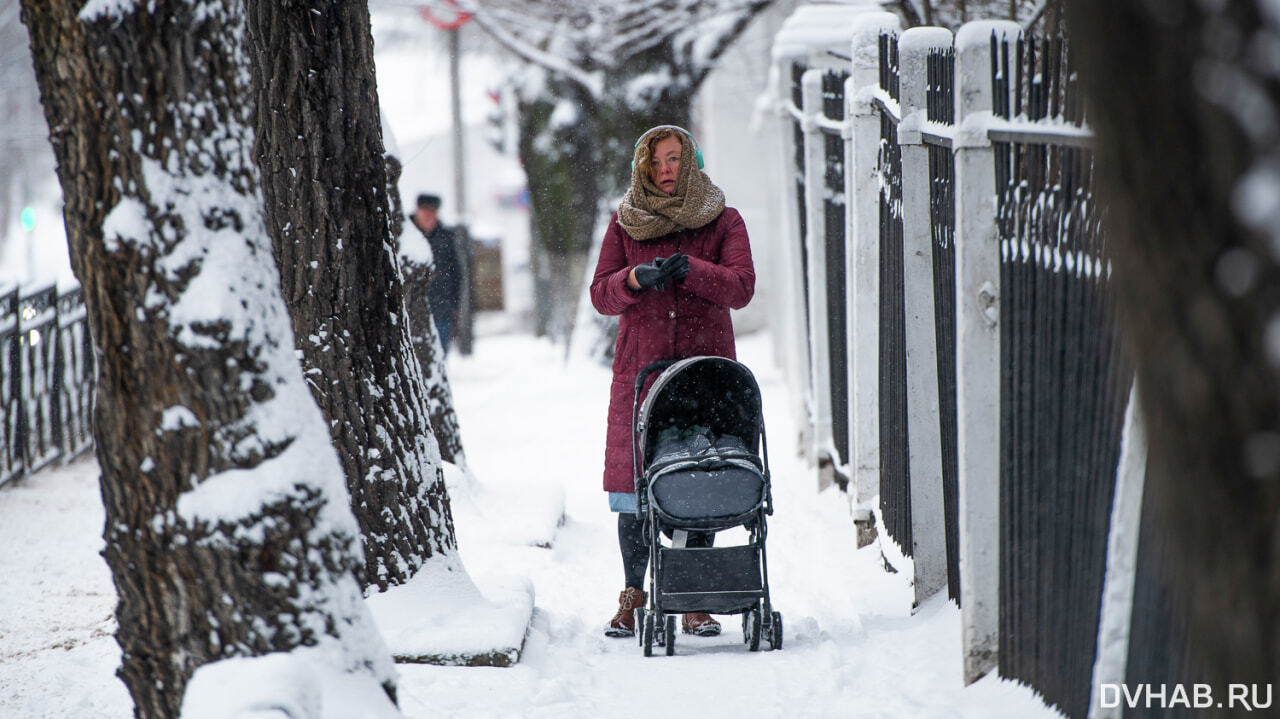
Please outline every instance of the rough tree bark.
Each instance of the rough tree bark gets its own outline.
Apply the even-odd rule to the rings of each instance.
[[[153,0],[147,7],[112,6],[79,20],[80,0],[22,0],[66,206],[65,215],[73,266],[82,284],[99,368],[94,430],[106,516],[104,555],[117,587],[121,677],[131,693],[138,717],[176,717],[194,670],[217,660],[299,651],[320,653],[394,695],[394,667],[363,604],[355,573],[362,564],[356,523],[350,513],[338,460],[294,358],[288,322],[262,220],[241,40],[244,20],[240,1]]]
[[[388,170],[389,198],[392,202],[393,234],[400,239],[400,261],[405,293],[405,304],[411,340],[427,389],[429,420],[443,460],[461,467],[466,466],[459,425],[447,376],[445,354],[430,312],[427,291],[431,278],[431,263],[416,260],[429,251],[429,243],[413,225],[407,221],[397,187],[401,166],[394,154],[387,157]],[[411,245],[414,249],[412,258],[404,251]]]
[[[1122,322],[1134,348],[1148,430],[1147,515],[1166,542],[1172,569],[1162,590],[1187,612],[1190,663],[1184,676],[1136,678],[1144,682],[1208,682],[1224,693],[1228,682],[1274,684],[1280,675],[1280,377],[1275,318],[1280,307],[1280,257],[1274,209],[1252,224],[1258,205],[1248,201],[1250,189],[1262,190],[1263,207],[1275,194],[1277,111],[1280,105],[1280,65],[1258,50],[1275,37],[1280,20],[1251,0],[1223,4],[1176,0],[1142,3],[1072,0],[1067,15],[1089,98],[1090,121],[1097,135],[1097,167],[1108,207]]]
[[[402,585],[429,558],[453,554],[456,542],[439,449],[429,421],[426,390],[409,339],[396,247],[398,212],[393,212],[383,146],[367,3],[336,0],[247,0],[251,62],[258,107],[258,161],[262,171],[267,221],[306,374],[338,448],[366,548],[366,586]]]
[[[426,290],[431,280],[431,266],[406,259],[402,254],[401,262],[406,298],[406,308],[414,351],[422,371],[427,393],[429,419],[443,461],[464,467],[466,463],[458,421],[448,380],[444,352],[430,314]]]

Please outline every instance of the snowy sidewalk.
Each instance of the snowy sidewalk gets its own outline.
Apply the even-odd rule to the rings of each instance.
[[[623,587],[614,516],[608,512],[600,481],[609,375],[606,368],[563,361],[563,349],[524,335],[480,336],[473,357],[451,357],[450,370],[468,461],[482,486],[527,484],[532,492],[563,493],[567,517],[549,549],[524,543],[489,522],[457,526],[463,561],[483,589],[485,577],[526,578],[535,590],[534,620],[520,663],[510,669],[400,665],[400,706],[409,717],[620,717],[652,712],[700,717],[953,717],[1029,719],[1058,716],[1027,688],[989,676],[966,689],[961,681],[958,609],[937,597],[912,616],[905,577],[884,573],[876,546],[858,551],[844,496],[834,489],[818,495],[813,471],[794,455],[795,426],[766,334],[740,339],[740,358],[755,371],[763,390],[776,504],[767,544],[773,605],[784,614],[785,649],[747,653],[737,617],[722,617],[726,632],[712,639],[678,635],[675,656],[644,657],[635,640],[608,639],[601,633]],[[44,473],[0,493],[0,717],[132,717],[130,699],[114,673],[120,654],[112,636],[115,596],[101,551],[102,511],[98,495],[93,459]]]

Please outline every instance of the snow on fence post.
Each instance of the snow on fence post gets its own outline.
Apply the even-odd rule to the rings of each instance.
[[[927,116],[927,59],[931,49],[952,47],[952,33],[945,28],[919,27],[906,30],[899,40],[901,121],[897,132],[902,156],[904,312],[906,349],[909,488],[913,546],[915,607],[947,585],[937,364],[933,259],[931,226],[929,153],[921,135]]]
[[[852,515],[858,530],[858,546],[865,546],[874,540],[874,503],[879,493],[880,467],[878,364],[879,360],[879,274],[880,270],[878,161],[881,130],[879,112],[874,100],[879,84],[879,38],[882,33],[897,35],[901,27],[897,15],[887,12],[869,12],[856,17],[851,47],[851,73],[846,83],[845,95],[849,134],[846,143],[846,168],[847,242],[846,263],[848,383],[850,389],[849,434]]]
[[[1109,532],[1107,558],[1089,705],[1089,719],[1120,719],[1124,712],[1118,704],[1106,707],[1102,705],[1100,693],[1102,684],[1118,685],[1125,682],[1129,647],[1130,618],[1134,602],[1136,570],[1146,469],[1147,441],[1144,419],[1140,404],[1138,382],[1135,378],[1132,385],[1126,409]]]
[[[956,333],[960,555],[963,669],[966,684],[977,680],[996,666],[998,652],[1000,420],[1000,249],[995,218],[995,171],[994,152],[987,131],[993,116],[992,47],[994,37],[1015,41],[1022,28],[1012,21],[980,21],[964,24],[956,35],[956,130],[953,139],[956,167]]]
[[[807,388],[806,322],[803,287],[803,269],[800,248],[794,175],[794,122],[790,75],[791,59],[776,60],[770,71],[779,142],[775,146],[784,177],[778,216],[777,236],[780,240],[768,251],[778,267],[780,301],[772,303],[773,318],[771,322],[776,339],[779,366],[783,367],[792,402],[792,409],[801,437],[807,436],[808,407]]]
[[[805,229],[804,244],[808,268],[807,299],[810,321],[809,331],[810,393],[813,398],[813,455],[817,461],[819,490],[830,485],[834,450],[832,446],[832,410],[830,376],[830,339],[825,320],[829,311],[825,280],[827,256],[823,233],[825,225],[823,210],[825,151],[820,121],[823,112],[822,91],[823,70],[811,66],[801,78],[802,105],[801,127],[803,134],[805,195],[804,199]]]
[[[785,313],[779,326],[783,333],[783,363],[795,403],[793,409],[799,429],[797,445],[808,461],[812,461],[812,400],[809,381],[807,277],[804,253],[803,182],[803,134],[800,128],[800,80],[808,50],[802,42],[799,10],[781,28],[772,48],[771,82],[782,142],[779,146],[782,167],[786,168],[786,188],[782,195],[781,252],[783,302],[779,303]]]

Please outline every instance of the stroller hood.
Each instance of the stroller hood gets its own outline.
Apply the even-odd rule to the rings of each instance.
[[[716,436],[730,435],[741,439],[745,450],[753,454],[759,454],[762,425],[762,407],[759,387],[753,375],[744,364],[722,357],[700,356],[681,360],[664,370],[651,386],[638,415],[637,429],[642,466],[647,467],[654,457],[659,433],[668,428],[704,427]]]

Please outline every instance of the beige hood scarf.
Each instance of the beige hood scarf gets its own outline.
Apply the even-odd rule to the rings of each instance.
[[[694,140],[683,132],[674,132],[682,144],[679,175],[674,196],[665,194],[649,179],[650,143],[647,138],[659,128],[653,128],[642,135],[635,150],[630,187],[618,207],[617,220],[632,238],[644,241],[663,236],[679,230],[699,228],[716,219],[725,207],[724,194],[696,164]]]

